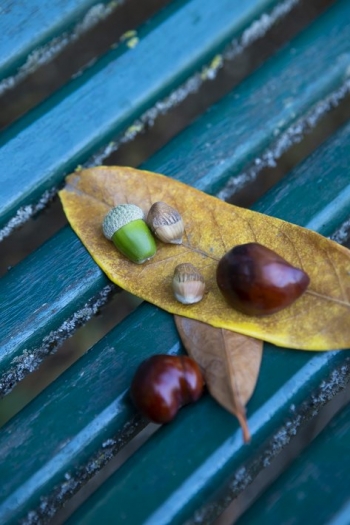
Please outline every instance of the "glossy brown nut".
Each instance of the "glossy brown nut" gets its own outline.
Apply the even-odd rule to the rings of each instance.
[[[187,356],[155,355],[141,363],[134,376],[131,387],[131,396],[134,403],[141,413],[156,423],[166,423],[172,420],[180,408],[187,404],[198,400],[202,394],[204,385],[203,377],[200,369],[196,362]]]
[[[228,303],[234,308],[247,315],[254,316],[261,316],[273,314],[289,306],[304,293],[310,282],[309,276],[303,270],[294,267],[272,250],[258,243],[247,243],[233,248],[222,257],[218,264],[216,276],[218,286]]]

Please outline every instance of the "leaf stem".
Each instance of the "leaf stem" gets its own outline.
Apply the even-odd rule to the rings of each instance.
[[[242,430],[244,443],[249,443],[251,439],[251,437],[247,421],[245,415],[245,413],[240,413],[242,412],[238,411],[235,414],[238,420]]]

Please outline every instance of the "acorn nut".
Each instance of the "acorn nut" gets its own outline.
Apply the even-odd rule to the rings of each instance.
[[[121,204],[111,210],[105,217],[102,225],[104,234],[107,239],[111,240],[119,251],[129,259],[134,262],[140,264],[152,258],[156,252],[156,244],[151,232],[143,219],[144,215],[142,210],[138,206],[131,204]]]
[[[189,263],[182,263],[175,267],[172,283],[173,291],[176,299],[183,304],[191,304],[199,302],[203,297],[205,290],[205,282],[203,277],[193,264]]]
[[[152,205],[147,216],[147,223],[155,235],[164,243],[181,244],[184,231],[184,226],[182,218],[179,212],[174,208],[163,202],[159,201]]]
[[[261,316],[273,314],[289,306],[303,294],[309,285],[310,277],[302,270],[293,266],[272,250],[258,243],[247,243],[235,247],[225,254],[218,263],[216,277],[218,286],[226,300],[232,307],[246,315],[255,316]]]
[[[204,381],[202,373],[197,363],[192,359],[186,356],[160,355],[154,355],[141,363],[136,372],[132,381],[131,388],[131,396],[134,403],[141,413],[156,423],[166,423],[171,421],[182,406],[196,401],[202,396],[204,385]]]

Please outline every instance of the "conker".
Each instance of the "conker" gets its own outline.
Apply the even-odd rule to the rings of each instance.
[[[131,385],[131,396],[134,403],[141,413],[156,423],[166,423],[172,420],[182,406],[198,400],[202,394],[204,385],[203,377],[200,369],[196,362],[187,356],[155,355],[141,363],[136,372]]]
[[[233,308],[247,315],[254,316],[261,316],[273,314],[289,306],[304,293],[310,282],[309,276],[303,270],[294,267],[272,250],[258,243],[248,243],[236,246],[226,253],[218,263],[216,277],[218,286],[226,300]]]

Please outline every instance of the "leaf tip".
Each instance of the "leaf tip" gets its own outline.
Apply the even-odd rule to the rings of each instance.
[[[242,430],[244,443],[248,444],[251,440],[251,436],[246,417],[245,411],[243,408],[243,411],[239,411],[235,414],[238,420]]]

